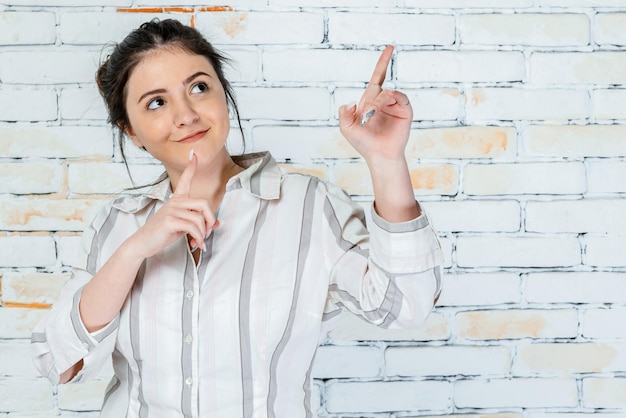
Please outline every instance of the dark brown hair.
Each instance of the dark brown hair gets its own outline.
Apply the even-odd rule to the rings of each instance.
[[[119,133],[118,139],[122,158],[128,170],[124,149],[124,135],[130,124],[125,104],[129,76],[134,69],[148,53],[161,48],[177,48],[195,55],[204,56],[212,65],[225,92],[227,101],[237,120],[240,132],[244,136],[239,113],[232,87],[225,77],[223,67],[229,60],[219,52],[194,28],[185,25],[174,19],[155,19],[144,23],[125,37],[123,41],[114,45],[113,50],[101,64],[96,73],[96,81],[100,92],[105,102],[108,112],[108,121]]]

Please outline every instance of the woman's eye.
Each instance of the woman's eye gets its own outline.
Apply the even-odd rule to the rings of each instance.
[[[153,110],[163,106],[164,102],[164,100],[160,98],[155,98],[148,103],[147,108],[151,110]]]
[[[202,82],[201,82],[194,85],[193,84],[192,90],[191,88],[192,93],[200,93],[204,92],[208,90],[208,86],[206,83]]]

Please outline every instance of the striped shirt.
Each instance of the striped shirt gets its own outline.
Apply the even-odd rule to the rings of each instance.
[[[71,382],[80,382],[95,376],[112,355],[114,377],[106,390],[101,417],[282,417],[295,418],[314,417],[311,405],[311,367],[323,324],[344,308],[381,327],[419,327],[430,311],[440,287],[441,252],[438,240],[425,215],[404,223],[389,223],[372,211],[372,224],[366,230],[363,210],[339,188],[314,177],[283,173],[268,153],[244,155],[235,161],[246,169],[228,181],[227,190],[218,211],[221,226],[210,235],[197,267],[184,237],[143,263],[132,289],[118,316],[104,328],[90,335],[81,321],[78,306],[82,288],[120,245],[165,203],[171,193],[168,179],[144,195],[122,197],[106,204],[83,234],[84,264],[75,267],[57,302],[32,332],[34,362],[41,373],[57,384],[61,372],[83,359],[84,366]]]

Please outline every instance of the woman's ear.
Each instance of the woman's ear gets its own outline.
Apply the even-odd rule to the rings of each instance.
[[[124,131],[126,135],[130,138],[134,145],[138,147],[139,148],[145,149],[143,144],[139,139],[130,126],[127,126]]]

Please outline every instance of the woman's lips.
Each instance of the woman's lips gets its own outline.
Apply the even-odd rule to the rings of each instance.
[[[204,136],[208,131],[208,129],[206,130],[200,131],[184,138],[179,141],[181,143],[186,143],[184,144],[192,143],[196,142],[203,138]]]

